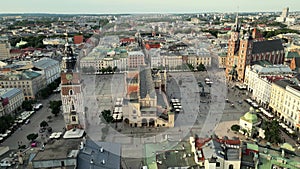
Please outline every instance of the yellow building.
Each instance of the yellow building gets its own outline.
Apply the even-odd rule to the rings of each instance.
[[[24,71],[20,72],[11,72],[4,75],[0,76],[0,84],[1,88],[18,88],[22,90],[24,94],[25,99],[33,99],[35,98],[38,91],[45,87],[46,87],[46,80],[44,75],[33,71]]]
[[[290,80],[285,79],[283,80],[279,80],[274,82],[272,85],[271,93],[270,102],[269,106],[274,113],[288,126],[293,129],[299,131],[300,127],[300,87],[291,82]]]

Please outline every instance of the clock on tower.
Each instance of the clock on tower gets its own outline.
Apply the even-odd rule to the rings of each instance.
[[[66,79],[70,81],[73,79],[73,75],[71,74],[66,74]]]

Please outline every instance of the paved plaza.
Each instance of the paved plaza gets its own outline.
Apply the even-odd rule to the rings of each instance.
[[[99,116],[103,110],[108,109],[113,110],[114,104],[117,98],[124,97],[126,92],[124,74],[98,75],[84,75],[83,79],[84,85],[84,100],[86,108],[88,125],[87,132],[89,137],[95,140],[119,143],[122,145],[122,157],[132,160],[126,160],[126,167],[137,167],[144,155],[144,143],[159,143],[166,140],[170,140],[179,142],[187,139],[191,136],[197,135],[201,137],[208,137],[214,133],[227,133],[228,126],[216,129],[221,122],[235,121],[247,111],[249,110],[249,105],[243,101],[246,98],[245,91],[241,91],[226,84],[224,69],[217,69],[217,56],[212,53],[212,68],[209,68],[207,72],[168,72],[167,95],[169,99],[176,98],[180,100],[182,106],[183,112],[176,115],[175,125],[174,128],[152,128],[146,127],[140,128],[132,128],[122,122],[109,124],[100,120]],[[202,83],[204,87],[205,96],[200,96],[203,89],[198,86],[198,82]],[[205,78],[209,78],[213,83],[211,86],[205,85]],[[228,97],[230,104],[225,101]],[[242,101],[241,105],[238,101]]]

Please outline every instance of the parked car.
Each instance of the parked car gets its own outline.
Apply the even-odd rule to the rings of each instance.
[[[40,128],[39,131],[39,133],[42,133],[46,131],[46,129],[44,128]]]
[[[8,167],[12,166],[13,162],[13,159],[11,158],[5,158],[0,161],[0,166],[3,167]]]
[[[39,103],[37,105],[36,103],[33,107],[34,110],[38,110],[42,108],[43,106],[43,104]]]
[[[27,119],[25,122],[25,124],[29,124],[30,123],[30,119]]]

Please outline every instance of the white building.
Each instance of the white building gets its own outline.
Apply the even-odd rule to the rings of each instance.
[[[299,133],[300,127],[300,86],[292,85],[294,86],[287,86],[286,89],[285,93],[284,100],[283,100],[285,104],[283,104],[282,116],[284,117],[287,122],[286,123],[293,129],[298,131]]]
[[[255,133],[254,132],[255,127],[259,125],[260,123],[260,121],[259,121],[255,111],[251,106],[249,112],[245,113],[245,115],[240,118],[239,124],[241,128],[240,131],[242,134],[246,134],[249,137],[253,137],[251,136]],[[245,133],[242,132],[244,132],[245,130]]]
[[[183,62],[182,61],[182,57],[181,55],[171,54],[161,54],[161,55],[163,59],[163,66],[167,68],[169,70],[174,70],[181,66],[182,66]]]
[[[23,91],[17,88],[8,88],[4,89],[0,89],[0,97],[1,101],[0,108],[0,116],[1,116],[9,114],[14,113],[20,108],[21,108],[22,104],[24,100],[24,96]]]
[[[247,66],[245,72],[245,77],[244,84],[246,84],[249,91],[252,92],[254,87],[257,83],[257,79],[263,76],[282,76],[289,75],[293,74],[293,73],[289,67],[290,66],[284,65],[273,65],[267,62],[262,62],[258,64],[254,64],[253,66]],[[255,97],[257,96],[252,96]]]
[[[270,76],[264,76],[260,77],[257,77],[255,83],[255,84],[253,87],[253,91],[252,98],[258,102],[258,103],[264,107],[267,107],[270,102],[270,98],[272,86],[272,82],[281,78],[282,77]]]
[[[55,80],[60,77],[60,72],[61,72],[60,68],[60,64],[59,61],[49,58],[45,57],[33,63],[34,67],[39,70],[35,70],[41,72],[45,75],[46,83],[46,84],[50,84],[51,83]]]
[[[150,67],[153,68],[158,68],[162,66],[163,62],[162,58],[160,54],[160,49],[155,48],[151,48],[153,49],[150,49],[148,53],[150,61]]]

